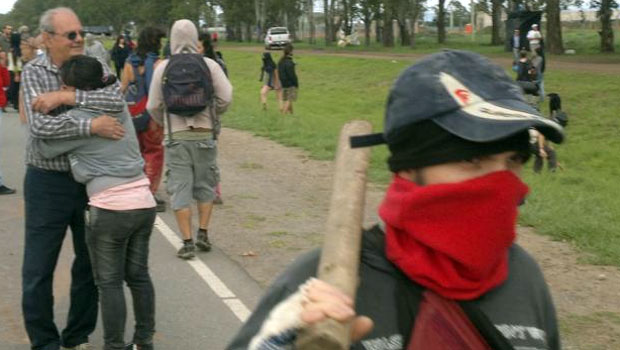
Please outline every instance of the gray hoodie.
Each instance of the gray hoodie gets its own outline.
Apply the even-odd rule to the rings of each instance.
[[[138,143],[132,120],[126,107],[122,113],[113,114],[108,111],[81,108],[70,110],[68,113],[78,119],[90,119],[105,113],[119,119],[125,130],[125,136],[119,140],[113,140],[95,136],[87,138],[55,140],[33,139],[33,148],[42,158],[53,158],[59,155],[67,153],[71,166],[71,171],[76,181],[85,184],[89,197],[106,189],[141,179],[145,177],[143,172],[144,162],[140,152]]]
[[[184,52],[197,53],[198,41],[198,33],[194,24],[190,20],[183,19],[175,22],[172,27],[171,32],[171,51],[173,55]],[[212,81],[215,94],[215,107],[218,117],[225,112],[232,99],[232,94],[233,88],[220,66],[217,62],[205,57],[204,59],[211,74]],[[147,104],[147,109],[152,118],[161,125],[164,125],[164,111],[165,107],[163,97],[162,86],[163,74],[167,65],[170,60],[166,59],[157,65],[154,71],[149,91],[149,96]],[[185,131],[195,128],[212,129],[209,107],[201,112],[192,117],[186,117],[170,114],[170,123],[172,132]]]

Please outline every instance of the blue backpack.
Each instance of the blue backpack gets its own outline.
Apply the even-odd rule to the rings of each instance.
[[[154,71],[153,66],[158,57],[155,53],[148,53],[144,61],[138,56],[134,54],[130,55],[127,60],[132,66],[134,80],[129,83],[125,96],[125,100],[132,118],[136,132],[142,132],[147,129],[150,119],[150,115],[146,109],[146,105],[148,101],[148,92]],[[139,74],[139,67],[142,62],[145,69],[143,74]]]

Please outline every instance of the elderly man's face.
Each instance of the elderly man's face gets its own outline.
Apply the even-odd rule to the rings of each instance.
[[[83,54],[84,48],[84,39],[82,35],[82,28],[81,23],[77,17],[73,13],[67,12],[59,12],[54,16],[52,21],[54,29],[53,33],[43,33],[44,37],[44,42],[54,63],[59,66],[72,56]]]

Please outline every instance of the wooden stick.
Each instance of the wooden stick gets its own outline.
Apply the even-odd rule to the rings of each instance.
[[[335,164],[334,182],[321,257],[318,272],[318,278],[340,289],[354,300],[358,284],[358,270],[360,258],[362,225],[365,200],[366,184],[366,176],[369,160],[370,148],[350,149],[350,136],[370,133],[372,128],[368,121],[350,121],[343,126],[340,135]],[[350,341],[350,326],[330,319],[301,332],[297,341],[297,349],[304,350],[348,350]]]

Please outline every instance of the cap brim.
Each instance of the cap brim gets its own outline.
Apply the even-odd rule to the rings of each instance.
[[[464,107],[433,118],[433,121],[446,130],[455,135],[467,140],[477,142],[488,142],[501,139],[530,128],[536,129],[552,142],[559,143],[563,141],[564,136],[562,127],[558,124],[541,116],[536,110],[525,102],[514,99],[512,100],[501,100],[485,101],[469,105]]]

